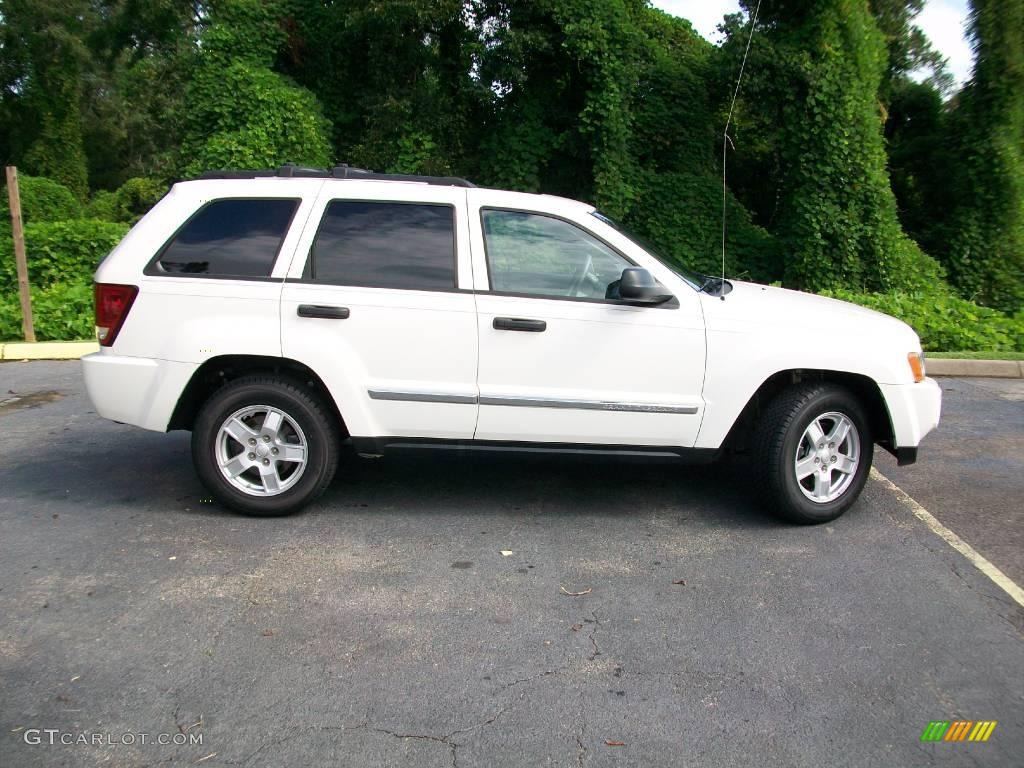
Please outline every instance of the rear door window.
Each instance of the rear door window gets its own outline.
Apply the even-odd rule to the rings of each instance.
[[[299,201],[295,199],[224,199],[211,202],[194,214],[163,249],[148,273],[226,277],[269,277]]]
[[[319,283],[350,286],[413,290],[452,290],[456,288],[456,259],[453,206],[445,204],[336,200],[328,204],[306,263],[304,277]]]

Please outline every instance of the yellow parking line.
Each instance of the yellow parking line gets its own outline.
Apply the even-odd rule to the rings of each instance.
[[[964,556],[976,567],[1020,605],[1024,608],[1024,590],[999,569],[953,532],[947,528],[922,506],[875,468],[871,468],[871,476],[889,490],[935,533]]]

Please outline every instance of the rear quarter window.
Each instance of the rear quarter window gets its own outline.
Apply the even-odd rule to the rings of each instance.
[[[240,278],[269,277],[299,202],[295,199],[220,199],[206,204],[187,221],[164,246],[146,270],[146,274]]]

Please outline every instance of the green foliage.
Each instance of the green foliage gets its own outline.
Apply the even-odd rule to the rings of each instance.
[[[36,222],[26,225],[25,236],[30,285],[34,288],[45,288],[57,283],[76,284],[91,284],[93,274],[100,262],[126,234],[129,225],[86,219],[79,219],[56,222]],[[17,298],[17,281],[11,239],[6,237],[0,244],[0,295],[14,294]]]
[[[630,225],[647,238],[664,254],[682,265],[706,274],[721,274],[721,182],[709,174],[694,174],[681,172],[647,173],[640,180],[640,197],[629,220]],[[727,211],[727,268],[730,275],[743,279],[771,282],[779,278],[779,257],[776,241],[764,230],[750,222],[749,213],[730,195]]]
[[[267,168],[290,162],[317,167],[328,166],[331,154],[327,139],[328,129],[314,97],[306,90],[287,84],[283,77],[265,68],[242,60],[222,70],[203,70],[198,74],[191,87],[190,135],[185,154],[190,160],[185,167],[185,174],[191,176],[211,168]]]
[[[12,58],[23,63],[25,77],[15,70],[6,72],[4,93],[13,88],[19,97],[14,108],[11,123],[15,139],[22,147],[21,167],[27,173],[51,178],[62,183],[82,200],[87,194],[87,174],[81,127],[80,97],[82,92],[83,67],[88,55],[84,40],[88,20],[93,18],[92,10],[86,0],[67,0],[43,3],[31,0],[4,0],[1,12],[0,45],[4,59]]]
[[[34,221],[25,226],[26,249],[32,298],[34,326],[38,340],[89,339],[94,335],[92,285],[94,271],[102,260],[127,232],[129,225],[88,219],[73,219],[65,221]],[[0,240],[0,340],[20,340],[22,336],[20,303],[11,241],[9,237]]]
[[[278,46],[283,42],[283,32],[277,24],[275,4],[256,0],[224,0],[214,5],[210,24],[202,36],[202,57],[188,88],[186,108],[188,112],[182,160],[185,175],[194,175],[211,168],[256,168],[273,167],[287,162],[324,167],[330,162],[329,127],[313,94],[271,69]]]
[[[95,331],[93,309],[93,289],[91,283],[56,283],[42,287],[32,287],[33,322],[36,338],[41,341],[54,341],[88,339],[94,338]],[[0,341],[22,340],[22,320],[18,292],[0,292]]]
[[[908,235],[928,253],[943,254],[946,243],[942,227],[945,217],[936,213],[948,211],[952,208],[949,179],[959,161],[947,141],[949,117],[940,92],[933,85],[902,79],[890,87],[890,102],[885,132],[888,142],[891,183],[897,202],[901,224]]]
[[[823,292],[832,297],[851,302],[897,317],[910,325],[919,335],[926,350],[956,351],[964,350],[981,351],[1024,351],[1024,316],[1011,317],[995,310],[980,306],[946,292],[910,293],[857,293],[841,289]]]
[[[914,24],[915,19],[925,7],[925,0],[870,0],[869,5],[885,40],[888,56],[888,65],[881,84],[880,97],[883,103],[890,103],[894,90],[911,81],[910,74],[925,71],[930,73],[925,83],[929,88],[943,92],[949,92],[953,86],[953,77],[948,70],[946,59],[932,47],[931,43],[921,29]]]
[[[483,185],[557,194],[593,202],[687,266],[717,274],[721,266],[721,135],[747,37],[747,14],[726,18],[726,42],[716,48],[696,34],[689,22],[655,10],[644,0],[309,0],[132,0],[0,0],[0,154],[21,167],[28,223],[83,217],[133,223],[165,191],[164,181],[218,167],[272,167],[287,161],[324,167],[333,159],[391,172],[464,175]],[[813,288],[941,296],[946,271],[963,297],[1013,312],[1024,303],[1024,95],[1021,0],[976,0],[972,28],[978,56],[974,77],[963,93],[944,103],[949,83],[945,65],[913,22],[925,0],[764,0],[732,127],[726,198],[728,274]],[[910,73],[923,67],[931,73],[926,83],[911,83]],[[38,196],[25,172],[44,174]]]
[[[18,173],[18,185],[23,223],[27,225],[36,222],[49,222],[77,218],[81,215],[82,207],[69,188],[51,179],[30,176]],[[10,213],[7,189],[5,184],[0,192],[0,229],[4,229],[9,239]]]
[[[877,94],[888,61],[884,40],[866,5],[858,0],[820,0],[797,9],[783,2],[769,2],[762,8],[763,26],[751,79],[758,81],[745,91],[745,106],[740,116],[740,130],[747,124],[775,126],[775,138],[767,145],[755,146],[755,169],[746,178],[771,175],[778,179],[770,211],[770,228],[779,237],[786,256],[785,282],[812,290],[854,286],[869,291],[913,288],[921,278],[913,271],[924,268],[927,280],[936,279],[940,272],[901,231],[888,178]],[[736,56],[746,41],[733,30],[731,45],[724,49]],[[751,120],[749,113],[762,113]]]
[[[953,211],[945,231],[948,247],[941,255],[960,294],[1001,310],[1016,311],[1024,306],[1024,4],[1019,0],[974,0],[970,31],[974,39],[976,56],[974,73],[950,122],[958,162],[952,167]]]
[[[125,222],[133,224],[160,200],[167,191],[167,185],[160,180],[145,178],[134,178],[128,180],[114,192],[102,191],[95,194],[86,208],[89,218],[112,222]]]

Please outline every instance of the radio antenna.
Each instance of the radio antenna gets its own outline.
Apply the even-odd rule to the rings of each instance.
[[[722,164],[722,236],[721,241],[722,263],[722,291],[721,296],[723,300],[725,296],[726,262],[727,197],[726,165],[728,147],[733,144],[728,133],[731,123],[754,33],[760,7],[762,0],[758,1],[751,19],[749,35],[741,65],[737,78],[723,135]]]

